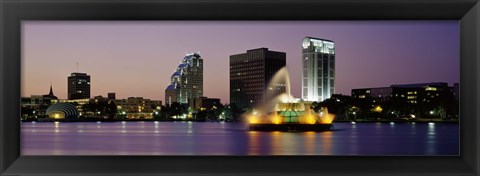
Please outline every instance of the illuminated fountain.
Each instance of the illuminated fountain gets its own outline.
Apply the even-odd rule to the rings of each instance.
[[[316,131],[331,130],[333,126],[332,122],[336,116],[328,113],[328,109],[325,107],[321,108],[320,112],[316,112],[310,108],[312,102],[302,101],[294,98],[290,92],[290,81],[288,71],[285,67],[277,72],[269,84],[265,94],[267,101],[255,108],[250,112],[244,114],[248,123],[250,130],[265,131]],[[276,96],[272,96],[272,90],[278,89],[279,85],[285,87],[285,92]]]

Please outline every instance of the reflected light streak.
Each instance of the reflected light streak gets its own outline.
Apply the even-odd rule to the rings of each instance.
[[[314,155],[315,154],[315,150],[316,136],[317,133],[312,131],[309,131],[304,133],[305,139],[305,148],[306,154],[310,155]]]
[[[248,155],[259,155],[259,136],[257,131],[249,131],[248,134],[249,141],[248,151]]]
[[[278,131],[274,131],[270,133],[271,135],[272,142],[271,149],[273,155],[276,155],[281,154],[282,151],[280,150],[284,147],[286,147],[287,146],[282,146],[281,134],[282,133]]]
[[[321,133],[322,147],[322,154],[327,155],[332,155],[332,147],[333,139],[332,141],[333,133],[332,131],[325,131]]]

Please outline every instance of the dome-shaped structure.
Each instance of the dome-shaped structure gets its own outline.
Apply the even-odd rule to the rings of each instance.
[[[78,111],[74,105],[70,103],[58,103],[52,105],[47,108],[46,113],[50,118],[60,119],[67,118],[71,118],[78,117]]]

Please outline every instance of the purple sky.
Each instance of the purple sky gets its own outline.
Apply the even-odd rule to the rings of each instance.
[[[117,92],[117,98],[124,98],[132,96],[164,100],[164,89],[168,84],[173,71],[187,52],[198,51],[204,60],[204,96],[220,98],[224,104],[229,102],[229,55],[242,53],[249,49],[264,47],[277,51],[287,52],[287,64],[292,80],[292,92],[295,97],[300,97],[301,69],[301,44],[303,37],[308,36],[333,40],[336,44],[336,93],[350,95],[351,89],[356,88],[388,86],[392,84],[431,82],[459,82],[460,73],[459,38],[459,21],[292,21],[272,22],[258,21],[254,22],[242,21],[176,21],[113,22],[87,21],[80,22],[50,21],[23,21],[22,26],[22,96],[47,94],[51,82],[55,95],[61,98],[67,98],[67,77],[76,70],[75,62],[79,62],[79,72],[85,72],[91,75],[91,97],[98,95],[106,96],[108,92]]]

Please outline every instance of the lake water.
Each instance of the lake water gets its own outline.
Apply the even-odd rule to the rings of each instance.
[[[58,123],[48,122],[22,122],[21,127],[21,155],[28,155],[459,155],[459,124],[432,123],[334,123],[334,131],[314,132],[264,132],[248,131],[246,126],[241,123],[199,122],[88,122],[69,123],[63,122]]]

